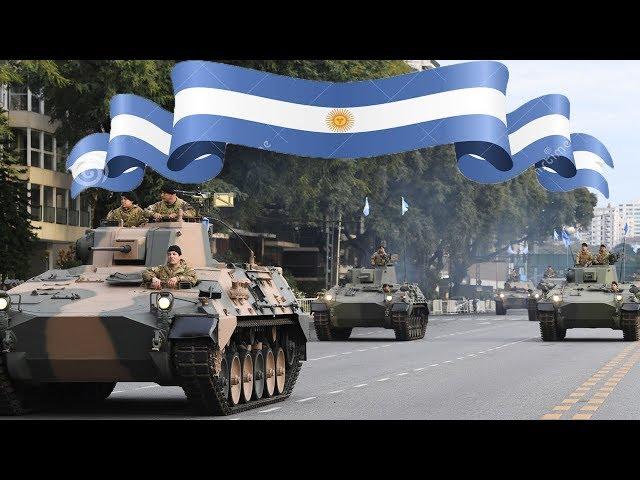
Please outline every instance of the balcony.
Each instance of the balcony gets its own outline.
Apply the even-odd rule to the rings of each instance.
[[[85,227],[90,227],[90,216],[89,212],[84,211],[80,211],[80,226]]]
[[[58,208],[60,207],[56,208],[56,223],[61,224],[67,224],[67,209],[65,208]]]
[[[79,226],[79,222],[80,212],[77,210],[69,210],[68,213],[68,224],[72,226]]]

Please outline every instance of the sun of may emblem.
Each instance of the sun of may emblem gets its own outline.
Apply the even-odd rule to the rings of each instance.
[[[354,124],[354,115],[349,111],[345,109],[333,109],[327,116],[325,121],[328,127],[334,132],[338,132],[340,133],[345,132],[352,128]]]

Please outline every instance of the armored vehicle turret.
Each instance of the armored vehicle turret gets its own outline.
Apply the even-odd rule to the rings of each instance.
[[[108,397],[117,382],[151,382],[182,387],[195,411],[200,414],[224,415],[286,399],[292,391],[306,353],[308,317],[303,314],[279,267],[257,266],[252,260],[242,264],[218,263],[211,255],[208,228],[196,219],[185,221],[181,219],[132,228],[109,225],[92,230],[77,242],[77,254],[84,264],[67,270],[49,270],[4,293],[0,299],[0,415],[22,414],[34,409],[78,402],[99,401]],[[142,274],[147,268],[166,264],[168,246],[179,245],[184,260],[195,270],[197,281],[194,285],[180,277],[173,288],[164,282],[152,291],[144,282]]]
[[[394,330],[397,340],[412,340],[424,338],[429,312],[426,300],[417,284],[397,283],[395,266],[390,262],[385,265],[373,266],[369,268],[351,268],[347,273],[344,282],[330,289],[311,304],[311,307],[316,333],[320,341],[348,339],[354,327],[381,327]]]
[[[640,306],[634,294],[637,290],[633,285],[621,283],[615,288],[618,279],[615,265],[592,265],[590,266],[577,266],[568,270],[565,281],[550,286],[544,286],[542,298],[537,302],[537,317],[540,323],[542,341],[556,341],[565,339],[567,329],[576,328],[607,328],[622,330],[624,341],[638,341],[639,325],[638,313]]]

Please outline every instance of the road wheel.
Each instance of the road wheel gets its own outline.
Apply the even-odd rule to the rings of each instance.
[[[276,384],[276,374],[275,357],[273,351],[270,347],[267,347],[263,350],[265,362],[265,384],[264,397],[270,397],[274,395]]]
[[[543,341],[559,341],[564,340],[566,333],[566,329],[561,328],[557,325],[557,321],[554,313],[543,312],[538,312],[538,317],[540,324],[541,337]]]
[[[314,324],[316,335],[319,341],[331,341],[331,330],[329,326],[329,317],[327,313],[321,312],[313,312]]]
[[[284,393],[286,374],[286,360],[284,350],[278,346],[275,357],[276,383],[276,390],[278,394]]]
[[[504,306],[503,302],[496,302],[496,315],[506,315],[506,310],[504,307]]]
[[[265,365],[264,356],[261,350],[254,350],[253,353],[254,378],[253,393],[253,398],[258,399],[262,398],[265,387]]]
[[[228,361],[229,365],[229,384],[230,388],[229,401],[230,405],[234,406],[239,404],[242,396],[242,366],[240,357],[237,351],[232,351],[229,355]]]
[[[241,375],[242,399],[245,403],[250,401],[253,393],[254,379],[253,358],[248,350],[243,350],[240,356],[242,371]]]
[[[640,320],[637,316],[625,315],[621,321],[621,325],[623,333],[623,341],[636,341],[640,340]]]

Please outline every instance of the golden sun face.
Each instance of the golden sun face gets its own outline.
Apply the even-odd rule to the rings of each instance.
[[[352,128],[354,124],[354,115],[349,111],[345,109],[333,109],[327,116],[325,121],[329,129],[330,129],[334,132],[340,133],[345,132]]]

